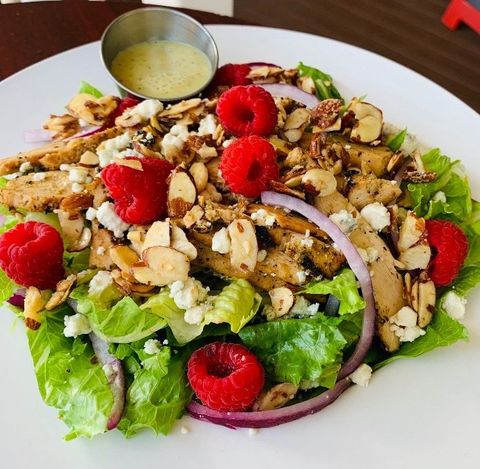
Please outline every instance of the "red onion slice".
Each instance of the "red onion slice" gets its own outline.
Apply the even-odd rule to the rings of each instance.
[[[121,361],[108,353],[108,344],[93,333],[90,333],[89,337],[91,341],[94,352],[106,376],[114,397],[114,403],[107,424],[107,429],[110,430],[116,428],[123,415],[125,405],[126,389],[125,377]]]
[[[24,142],[30,144],[44,143],[51,142],[54,132],[48,130],[42,129],[32,129],[24,131]]]
[[[364,312],[361,336],[353,353],[340,370],[337,382],[333,388],[312,399],[280,409],[269,411],[247,412],[218,412],[195,402],[189,404],[188,411],[195,418],[230,427],[246,427],[259,428],[275,426],[318,412],[336,400],[351,384],[348,377],[363,361],[371,345],[374,333],[375,307],[371,279],[368,269],[357,250],[347,237],[329,218],[314,207],[296,198],[284,194],[268,191],[261,194],[263,204],[283,207],[301,214],[314,223],[327,234],[344,254],[352,270],[358,279],[366,305]]]
[[[104,130],[104,126],[96,126],[90,125],[84,127],[77,133],[72,136],[65,139],[63,140],[65,141],[69,141],[74,139],[79,138],[90,136],[101,131],[102,130]]]
[[[20,288],[7,300],[10,305],[23,309],[24,308],[25,296],[25,289],[21,288]]]
[[[313,108],[320,102],[318,98],[314,95],[308,93],[295,86],[286,84],[256,84],[267,91],[274,97],[285,97],[290,98],[298,102],[304,104],[308,108]]]

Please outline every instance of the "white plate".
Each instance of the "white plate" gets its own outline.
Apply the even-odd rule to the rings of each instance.
[[[61,440],[67,429],[56,417],[56,412],[44,405],[38,393],[22,325],[12,330],[13,317],[3,310],[0,319],[0,466],[5,468],[72,469],[97,468],[108,469],[169,467],[223,469],[273,467],[277,469],[305,467],[390,469],[395,468],[477,468],[480,460],[480,375],[478,366],[480,355],[480,323],[477,311],[480,304],[479,291],[469,301],[467,323],[471,333],[471,340],[414,360],[397,362],[376,373],[369,388],[352,388],[332,406],[316,415],[250,436],[247,430],[234,431],[185,418],[184,422],[192,431],[186,435],[180,434],[180,423],[168,438],[154,436],[146,432],[126,442],[119,432],[111,432],[92,441],[81,439],[67,443]],[[473,110],[434,83],[403,67],[372,53],[328,39],[289,31],[255,27],[218,25],[209,27],[218,44],[222,62],[266,61],[293,67],[300,60],[331,73],[346,97],[368,93],[368,100],[382,108],[387,120],[418,134],[425,145],[442,147],[445,153],[464,161],[470,174],[476,197],[480,196],[480,167],[477,162],[480,145],[480,118]],[[75,92],[81,79],[87,80],[105,91],[116,92],[100,63],[98,42],[63,53],[39,63],[0,83],[0,155],[8,155],[24,148],[22,133],[24,129],[39,127],[49,113],[58,112]]]

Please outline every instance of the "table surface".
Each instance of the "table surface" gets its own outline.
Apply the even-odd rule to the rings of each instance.
[[[368,49],[390,58],[415,70],[443,86],[475,109],[480,112],[480,36],[464,26],[452,33],[440,23],[440,17],[449,0],[392,0],[388,2],[375,0],[295,0],[295,8],[291,8],[293,1],[257,0],[252,7],[252,0],[235,0],[235,19],[200,11],[183,10],[203,23],[223,23],[238,24],[253,23],[299,30],[330,37]],[[99,39],[106,26],[118,15],[140,6],[138,1],[122,2],[92,2],[77,0],[70,0],[61,2],[48,2],[0,5],[0,29],[2,36],[0,43],[0,80],[44,58],[79,45]]]

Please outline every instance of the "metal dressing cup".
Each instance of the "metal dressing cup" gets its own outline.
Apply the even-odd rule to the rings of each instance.
[[[110,76],[117,85],[122,95],[131,95],[146,99],[154,98],[163,101],[177,101],[196,95],[208,86],[214,76],[218,66],[218,50],[214,39],[204,26],[190,16],[172,9],[160,7],[151,7],[133,10],[118,17],[107,27],[101,38],[101,57],[104,65]],[[187,44],[197,48],[205,54],[211,63],[211,74],[202,86],[184,95],[166,98],[159,96],[150,96],[144,95],[133,89],[130,89],[120,82],[111,71],[112,62],[118,53],[135,44],[146,42],[151,42],[161,40],[170,40]]]

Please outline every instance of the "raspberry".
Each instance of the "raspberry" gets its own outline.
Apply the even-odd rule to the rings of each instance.
[[[58,231],[48,224],[32,221],[17,225],[0,236],[0,266],[8,277],[20,285],[27,287],[33,286],[42,289],[53,289],[64,276],[63,255],[63,241]]]
[[[251,80],[246,77],[250,72],[251,68],[249,65],[243,64],[226,64],[218,69],[213,80],[213,86],[228,86],[247,85],[251,83]]]
[[[143,171],[114,163],[107,166],[102,172],[101,176],[114,201],[116,214],[125,222],[131,224],[147,224],[159,219],[166,213],[167,205],[167,178],[174,167],[166,160],[150,157],[127,157],[126,160],[135,160],[141,162]]]
[[[429,270],[429,274],[434,283],[437,287],[446,286],[452,283],[457,276],[464,262],[468,252],[468,241],[466,236],[460,227],[451,222],[443,220],[427,220],[426,225],[428,233],[428,240],[433,252],[433,258],[430,264]]]
[[[242,411],[249,410],[260,393],[264,384],[264,370],[257,358],[242,345],[218,342],[213,342],[195,351],[190,358],[188,364],[187,376],[191,386],[197,396],[203,404],[215,410],[222,411]]]
[[[270,93],[258,86],[250,85],[252,86],[236,86],[224,92],[219,98],[216,110],[218,116],[223,127],[235,136],[257,135],[266,136],[271,134],[274,130],[277,123],[277,109],[274,101]]]
[[[261,192],[268,189],[270,181],[279,179],[279,168],[276,162],[276,153],[274,148],[268,141],[263,138],[255,136],[250,136],[238,139],[228,146],[223,152],[219,168],[221,171],[222,175],[232,192],[253,198],[258,197]]]

